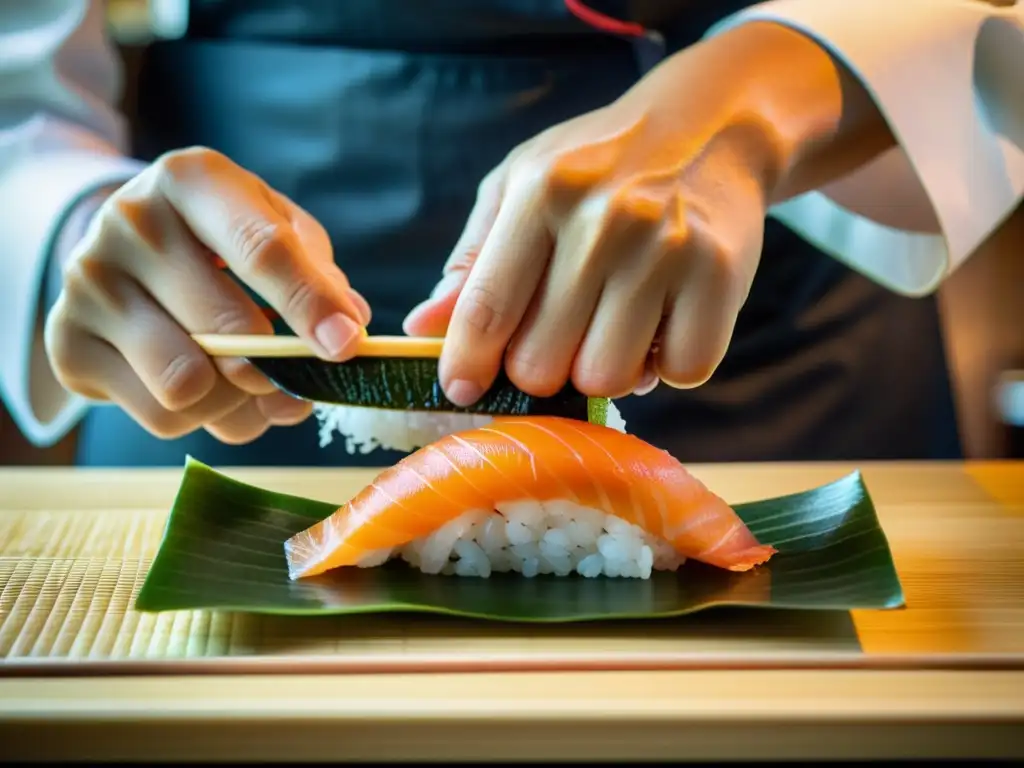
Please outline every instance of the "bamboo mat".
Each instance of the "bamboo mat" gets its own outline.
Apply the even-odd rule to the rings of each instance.
[[[719,609],[668,620],[551,626],[501,624],[419,615],[301,618],[191,611],[141,615],[130,608],[158,546],[179,473],[173,471],[105,473],[48,470],[3,474],[0,488],[0,675],[40,666],[76,674],[86,668],[151,672],[154,664],[176,671],[226,670],[343,671],[498,669],[630,669],[723,666],[884,665],[889,656],[945,663],[951,655],[972,663],[1008,656],[1024,659],[1024,560],[1018,547],[1024,539],[1024,505],[1014,492],[1021,467],[1006,469],[1011,482],[983,472],[972,480],[961,466],[899,465],[864,471],[893,549],[911,608],[906,611],[845,613]],[[733,501],[781,493],[829,481],[847,467],[740,467],[697,470],[711,486],[732,488]],[[343,495],[367,480],[359,474],[249,470],[230,474],[270,487],[324,498]]]
[[[32,658],[109,660],[174,659],[265,656],[358,658],[362,662],[400,657],[486,657],[494,660],[588,654],[637,656],[707,651],[723,654],[801,653],[806,651],[855,652],[860,648],[848,613],[809,614],[800,612],[732,611],[691,617],[687,620],[552,627],[508,625],[411,615],[295,618],[199,611],[142,614],[130,609],[158,545],[166,514],[157,510],[60,511],[32,510],[0,516],[0,656],[8,660]]]

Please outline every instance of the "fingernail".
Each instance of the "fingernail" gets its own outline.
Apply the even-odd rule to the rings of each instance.
[[[358,338],[361,333],[360,327],[349,317],[340,313],[335,313],[322,320],[316,327],[314,333],[316,339],[328,356],[332,358],[337,358],[341,356],[352,341]]]
[[[451,382],[446,390],[446,395],[451,402],[457,406],[463,407],[467,407],[475,403],[484,393],[484,389],[474,382],[458,379]]]
[[[370,306],[366,299],[354,289],[349,289],[348,293],[356,308],[364,325],[368,325],[371,322],[372,314]]]

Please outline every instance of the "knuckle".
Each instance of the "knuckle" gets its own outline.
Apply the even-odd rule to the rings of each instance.
[[[284,313],[288,318],[306,317],[314,314],[314,305],[320,295],[316,287],[310,282],[303,280],[293,280],[286,289],[284,297]]]
[[[694,244],[694,230],[688,217],[680,206],[676,206],[674,210],[666,211],[667,215],[663,217],[663,222],[659,231],[659,240],[662,252],[673,256],[693,248]]]
[[[657,358],[657,365],[658,373],[665,382],[677,388],[688,388],[700,386],[709,380],[716,371],[720,361],[719,357],[702,350],[692,350],[681,348],[676,349],[664,346],[660,351]]]
[[[575,200],[599,184],[605,176],[605,164],[600,161],[596,162],[589,151],[585,149],[559,153],[547,162],[546,188],[549,193],[558,199],[568,202]]]
[[[278,275],[284,271],[289,263],[293,238],[283,226],[277,223],[258,219],[246,219],[235,227],[234,249],[240,260],[240,268],[252,275],[261,276]]]
[[[537,397],[549,397],[557,394],[564,384],[564,380],[560,382],[556,367],[556,362],[548,355],[538,355],[520,349],[509,352],[506,359],[506,372],[511,382],[519,389],[527,394]]]
[[[587,229],[601,235],[606,235],[613,229],[618,222],[619,214],[616,208],[613,196],[606,194],[590,195],[574,210],[574,218]]]
[[[188,353],[181,353],[173,357],[162,369],[157,377],[156,385],[167,410],[174,411],[180,410],[207,394],[216,381],[210,361],[204,356]]]
[[[252,363],[240,358],[219,358],[216,365],[224,378],[243,392],[256,395],[263,395],[277,392],[277,387],[253,366]]]
[[[89,249],[74,256],[65,263],[62,275],[62,292],[70,312],[77,316],[89,315],[96,312],[120,315],[125,312],[130,296],[130,284],[126,284],[117,265],[110,262],[101,250]]]
[[[132,213],[128,210],[130,205],[127,198],[122,193],[115,193],[101,204],[95,213],[86,232],[80,242],[77,252],[87,254],[93,258],[101,254],[110,252],[111,248],[124,237],[127,222],[133,221]]]
[[[500,195],[501,187],[501,180],[504,174],[500,165],[485,175],[478,185],[476,192],[476,197],[478,201],[489,201]]]
[[[95,222],[96,240],[96,250],[112,250],[119,240],[130,239],[135,244],[141,244],[153,251],[161,250],[162,233],[167,229],[166,216],[162,214],[154,199],[144,196],[118,195],[106,201]]]
[[[93,291],[93,261],[88,254],[71,259],[65,263],[62,276],[62,292],[68,304],[73,307],[80,305]]]
[[[746,271],[741,259],[737,258],[730,247],[710,232],[702,231],[699,236],[699,250],[707,281],[708,289],[723,297],[729,297],[742,290],[746,283]]]
[[[671,221],[662,229],[660,240],[662,253],[668,257],[673,257],[688,250],[692,245],[692,237],[690,229],[683,222]]]
[[[85,394],[85,389],[91,389],[86,379],[86,362],[80,353],[80,346],[74,343],[73,335],[66,321],[56,319],[48,322],[45,337],[45,347],[51,370],[59,384],[67,390],[79,394]]]
[[[633,383],[622,368],[600,363],[595,364],[587,363],[578,364],[573,375],[573,386],[582,394],[591,397],[613,398],[623,396],[632,391]]]
[[[478,333],[484,336],[504,330],[507,314],[507,309],[498,291],[486,285],[474,285],[463,293],[459,301],[459,313],[464,324]]]
[[[193,175],[206,173],[226,160],[225,156],[218,152],[209,148],[200,146],[191,146],[166,152],[158,158],[154,164],[160,176],[171,180],[178,181]]]
[[[236,425],[233,429],[223,431],[221,439],[227,443],[235,445],[242,445],[253,441],[262,436],[268,429],[270,425],[265,419],[258,419],[254,417],[240,426]]]
[[[214,333],[228,334],[257,333],[270,327],[269,321],[258,310],[253,304],[245,305],[233,302],[228,305],[215,308],[210,318],[210,325]]]
[[[520,155],[508,173],[508,184],[518,195],[538,202],[542,208],[555,217],[560,218],[568,215],[587,199],[595,184],[592,171],[580,166],[574,159],[561,156],[531,154]]]
[[[178,413],[157,406],[148,409],[141,415],[140,422],[150,433],[159,438],[167,440],[179,438],[193,431],[197,426]]]
[[[271,427],[268,419],[259,412],[253,405],[251,400],[237,410],[223,418],[206,424],[204,428],[221,442],[232,445],[242,445],[253,441],[262,436]]]
[[[667,205],[665,200],[637,185],[623,185],[608,196],[604,214],[607,224],[622,227],[642,227],[651,229],[661,224],[667,214]]]
[[[557,165],[542,157],[534,156],[523,156],[516,162],[513,170],[510,175],[515,185],[533,197],[548,201],[560,198],[559,192],[563,182],[560,176]]]

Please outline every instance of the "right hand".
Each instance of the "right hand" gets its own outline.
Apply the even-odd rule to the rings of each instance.
[[[218,255],[235,276],[252,288],[324,359],[340,361],[351,355],[370,318],[370,308],[334,263],[331,245],[324,229],[306,212],[252,174],[211,149],[195,148],[168,153],[110,196],[99,209],[86,233],[65,262],[63,289],[46,322],[45,343],[51,366],[60,385],[85,397],[115,402],[153,435],[169,440],[203,428],[224,443],[252,442],[272,425],[295,425],[311,415],[311,405],[281,392],[250,364],[238,359],[208,357],[189,334],[269,334],[273,326],[258,306],[216,263]]]

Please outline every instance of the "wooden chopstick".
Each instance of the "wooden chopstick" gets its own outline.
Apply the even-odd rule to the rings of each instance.
[[[286,335],[244,335],[196,334],[191,336],[207,354],[217,357],[278,358],[290,357],[294,358],[317,357],[316,353],[301,337]],[[360,342],[356,355],[360,357],[392,357],[439,358],[444,339],[395,336],[365,336]]]

